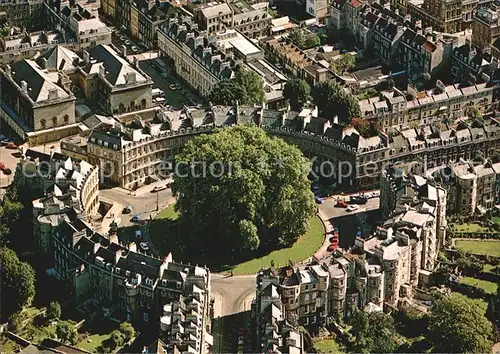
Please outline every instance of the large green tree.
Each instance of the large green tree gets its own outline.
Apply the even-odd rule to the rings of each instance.
[[[446,296],[434,301],[429,316],[429,338],[433,344],[435,352],[464,353],[489,353],[492,346],[491,339],[493,331],[493,326],[483,314],[478,305],[468,299],[451,296]]]
[[[313,33],[299,28],[297,28],[289,32],[287,39],[292,43],[301,49],[306,50],[320,45],[321,41],[319,36]]]
[[[283,92],[283,96],[289,100],[292,110],[298,110],[302,108],[305,103],[310,99],[311,89],[308,83],[301,79],[292,79],[285,83]]]
[[[219,104],[228,105],[235,104],[237,100],[239,104],[260,104],[265,100],[264,83],[261,77],[253,71],[242,68],[237,70],[234,78],[229,80],[224,80],[218,83],[212,90],[209,95],[209,100],[214,104]]]
[[[351,322],[352,322],[352,333],[357,337],[352,349],[358,353],[390,353],[395,351],[397,347],[396,335],[393,318],[389,315],[382,312],[375,312],[367,313],[361,310],[356,310],[353,315]]]
[[[62,321],[57,324],[55,333],[60,340],[65,343],[76,344],[78,336],[77,330],[73,321]]]
[[[23,206],[18,200],[17,190],[13,187],[9,187],[6,192],[0,204],[0,245],[3,245],[5,242],[5,238],[9,232],[14,223],[18,220],[19,214],[23,208]]]
[[[318,83],[313,89],[312,92],[313,102],[317,105],[321,115],[326,118],[332,118],[338,115],[339,123],[344,124],[349,123],[352,119],[361,117],[361,112],[358,100],[335,81],[329,80]]]
[[[2,290],[0,293],[0,298],[2,306],[2,313],[3,319],[7,319],[13,314],[22,310],[25,306],[30,306],[35,295],[35,274],[33,268],[27,263],[20,261],[14,251],[8,248],[4,247],[0,249],[0,268],[2,285]]]
[[[344,54],[338,59],[331,63],[331,68],[336,74],[341,75],[355,67],[355,58],[353,55],[349,54]]]
[[[280,139],[267,136],[263,130],[255,126],[247,125],[222,129],[212,134],[199,136],[189,142],[176,160],[179,171],[174,178],[172,189],[177,198],[176,209],[180,211],[185,225],[190,227],[191,234],[190,245],[193,253],[200,249],[204,254],[211,253],[223,257],[235,253],[244,253],[250,250],[255,250],[262,246],[266,248],[289,245],[307,230],[309,220],[314,213],[315,207],[307,178],[308,164],[299,150]]]
[[[61,315],[61,307],[59,303],[60,302],[55,301],[50,303],[49,304],[46,310],[45,315],[46,319],[49,320],[59,319]]]

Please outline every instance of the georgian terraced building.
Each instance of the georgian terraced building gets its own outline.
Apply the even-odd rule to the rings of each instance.
[[[357,238],[348,250],[330,254],[320,259],[315,258],[306,265],[301,265],[296,268],[288,267],[278,270],[271,269],[263,270],[257,275],[257,289],[266,289],[264,300],[280,309],[279,304],[283,304],[283,317],[289,324],[314,327],[323,326],[329,316],[349,318],[356,307],[370,311],[381,311],[387,308],[396,308],[404,303],[412,306],[415,288],[426,283],[437,262],[438,252],[446,237],[446,190],[419,176],[405,176],[406,183],[395,185],[392,177],[396,170],[385,172],[382,178],[381,201],[392,200],[391,204],[384,207],[387,212],[387,217],[383,225],[378,227],[373,235],[365,239]]]

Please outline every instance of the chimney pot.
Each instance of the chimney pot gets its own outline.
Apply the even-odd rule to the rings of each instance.
[[[28,89],[27,82],[23,80],[22,82],[21,80],[21,86],[23,93],[27,94],[28,93]]]

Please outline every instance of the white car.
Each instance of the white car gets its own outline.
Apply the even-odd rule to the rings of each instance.
[[[354,211],[358,209],[359,209],[359,205],[351,204],[352,205],[348,205],[346,209],[346,211],[351,212],[349,211]]]
[[[124,41],[125,45],[130,45],[131,43],[131,41],[127,39],[127,40]]]
[[[140,49],[136,46],[132,46],[131,49],[134,53],[137,53],[139,50]]]
[[[374,197],[375,196],[371,193],[367,193],[363,195],[368,199],[370,199]]]
[[[149,250],[149,246],[146,242],[142,242],[139,244],[141,248],[145,251],[148,251]]]

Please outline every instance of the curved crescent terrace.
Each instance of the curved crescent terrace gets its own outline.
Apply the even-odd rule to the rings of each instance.
[[[75,141],[72,137],[61,141],[61,149],[64,154],[86,159],[92,165],[99,165],[106,182],[130,189],[135,189],[149,182],[151,177],[168,169],[173,158],[191,138],[199,134],[209,133],[217,128],[237,124],[253,123],[262,127],[270,133],[298,146],[307,157],[314,157],[317,165],[327,161],[341,171],[344,179],[339,182],[349,187],[368,188],[377,187],[380,172],[392,164],[405,163],[430,168],[451,161],[457,161],[461,158],[468,159],[479,151],[486,153],[500,146],[500,123],[494,119],[485,118],[483,122],[465,122],[440,129],[428,126],[421,129],[412,128],[390,135],[384,133],[368,138],[362,138],[354,128],[344,129],[328,120],[315,117],[312,110],[305,109],[301,112],[285,112],[267,109],[257,106],[235,106],[185,107],[179,110],[169,110],[159,107],[118,115],[116,120],[108,120],[94,128],[87,139]]]

